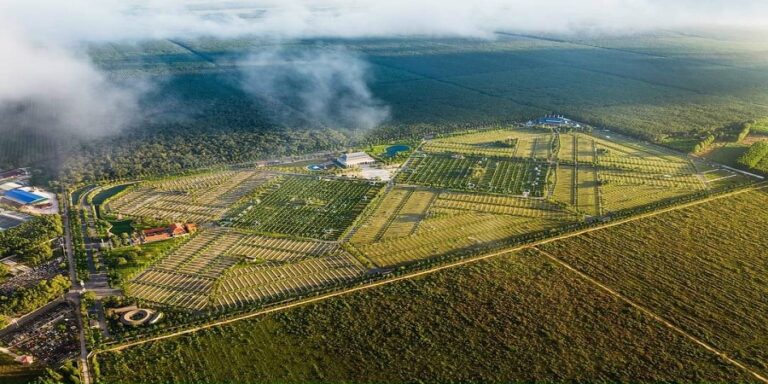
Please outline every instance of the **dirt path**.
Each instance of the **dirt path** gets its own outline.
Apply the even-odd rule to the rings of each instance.
[[[726,353],[699,339],[647,308],[633,301],[588,275],[580,271],[549,253],[538,248],[534,247],[540,254],[555,263],[565,268],[604,291],[626,303],[664,325],[664,326],[681,335],[698,345],[713,353],[727,362],[749,373],[762,382],[768,383],[768,379],[760,374],[752,370],[739,361],[729,357]]]
[[[231,323],[322,301],[336,297],[422,276],[495,257],[516,252],[560,240],[569,238],[658,215],[668,212],[674,211],[743,193],[768,188],[768,183],[762,183],[757,185],[728,193],[699,200],[655,211],[570,233],[511,248],[496,252],[465,259],[441,265],[428,269],[361,286],[353,287],[289,303],[279,305],[269,308],[191,328],[163,335],[157,336],[120,345],[93,352],[93,357],[101,352],[118,351],[134,346],[187,334]],[[762,380],[768,384],[768,380],[750,371]],[[717,350],[704,344],[708,349],[720,354]],[[738,366],[743,367],[739,362],[733,360]]]

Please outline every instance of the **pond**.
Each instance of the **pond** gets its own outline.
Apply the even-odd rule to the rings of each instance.
[[[386,156],[389,157],[393,157],[397,155],[397,153],[410,150],[410,146],[402,144],[397,144],[399,145],[394,145],[387,148],[386,149]]]

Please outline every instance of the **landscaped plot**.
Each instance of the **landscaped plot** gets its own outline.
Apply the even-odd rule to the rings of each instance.
[[[147,301],[194,310],[206,309],[211,306],[224,307],[266,302],[293,294],[301,294],[317,288],[346,281],[361,275],[365,271],[360,263],[340,249],[338,245],[333,243],[272,238],[242,232],[229,228],[215,228],[202,230],[128,283],[126,289],[128,295]]]
[[[301,260],[290,263],[271,263],[248,265],[235,268],[227,272],[217,283],[211,298],[213,305],[224,308],[252,304],[263,304],[294,296],[303,294],[315,289],[331,287],[346,283],[364,274],[366,270],[359,262],[337,247],[328,251],[324,257],[305,257]]]
[[[546,245],[543,249],[583,272],[660,315],[677,326],[764,374],[768,374],[768,291],[768,239],[765,235],[765,229],[768,225],[768,194],[762,190],[720,199],[690,208],[668,213]]]
[[[546,189],[546,181],[549,168],[549,163],[543,161],[500,158],[490,158],[438,155],[428,155],[413,158],[408,165],[398,176],[397,181],[403,184],[411,184],[471,191],[501,193],[511,195],[528,195],[536,197],[544,196]]]
[[[448,136],[432,140],[424,144],[423,150],[430,153],[459,154],[482,157],[513,157],[546,159],[551,155],[552,135],[549,130],[537,129],[508,128]]]
[[[294,176],[284,176],[273,181],[271,185],[237,207],[232,214],[232,226],[250,229],[263,233],[290,235],[300,237],[334,240],[339,237],[378,192],[381,186],[369,182]]]
[[[407,263],[422,259],[465,251],[479,247],[498,246],[524,234],[553,228],[579,220],[578,216],[544,200],[497,195],[425,190],[420,188],[398,186],[387,195],[355,230],[350,240],[355,249],[378,266],[388,266]]]
[[[256,188],[270,179],[270,175],[250,170],[234,170],[230,171],[221,171],[191,176],[177,177],[167,180],[148,182],[130,188],[121,195],[108,203],[106,207],[108,211],[129,216],[181,221],[202,222],[221,219],[229,207]]]

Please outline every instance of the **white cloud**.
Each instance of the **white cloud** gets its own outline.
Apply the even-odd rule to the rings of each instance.
[[[71,131],[108,132],[124,126],[134,114],[140,92],[112,83],[79,52],[83,42],[94,42],[211,35],[221,37],[253,35],[277,39],[336,37],[450,36],[491,37],[495,31],[531,32],[556,32],[627,33],[664,28],[731,26],[746,28],[765,28],[768,24],[768,2],[761,0],[599,0],[586,1],[554,0],[244,0],[223,1],[201,0],[0,0],[0,52],[4,53],[0,73],[0,110],[18,103],[30,103],[46,107],[53,127]],[[357,88],[363,85],[364,71],[359,71],[359,81],[349,82]],[[335,65],[340,61],[336,60],[318,62],[317,65]],[[354,68],[356,61],[348,61]]]

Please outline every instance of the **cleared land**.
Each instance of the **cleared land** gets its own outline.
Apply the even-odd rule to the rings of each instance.
[[[166,180],[145,182],[129,188],[123,193],[106,204],[106,210],[112,213],[135,217],[140,217],[178,221],[203,222],[221,219],[230,207],[253,190],[270,179],[271,175],[251,170],[232,170],[213,172],[190,176],[176,177]]]
[[[335,381],[468,380],[475,378],[492,381],[527,380],[568,380],[605,381],[628,380],[729,381],[745,380],[749,377],[630,307],[535,253],[523,253],[463,267],[264,317],[97,356],[103,377],[107,382],[224,381],[250,382],[261,381]]]
[[[768,311],[768,257],[765,251],[768,247],[765,230],[768,226],[768,194],[762,191],[755,191],[615,227],[543,246],[544,250],[633,300],[645,306],[696,337],[707,342],[764,375],[768,374]]]

